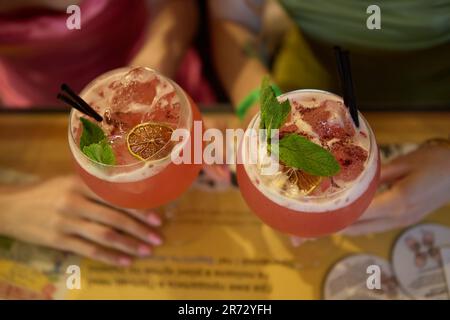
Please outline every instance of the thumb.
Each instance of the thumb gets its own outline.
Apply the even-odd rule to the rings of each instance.
[[[381,166],[380,180],[380,184],[384,184],[393,182],[407,175],[410,170],[407,160],[406,162],[403,158],[398,158],[391,161]]]

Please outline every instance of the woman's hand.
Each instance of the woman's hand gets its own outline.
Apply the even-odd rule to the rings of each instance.
[[[450,149],[442,146],[424,146],[412,152],[399,157],[382,167],[381,174],[381,182],[386,184],[390,187],[376,196],[367,210],[358,221],[343,231],[344,234],[353,235],[385,231],[395,228],[408,226],[417,223],[427,215],[450,201]]]
[[[80,180],[72,176],[66,176],[49,180],[40,184],[18,192],[0,195],[0,234],[15,238],[23,241],[72,252],[113,265],[124,266],[130,265],[133,257],[144,257],[151,254],[152,247],[161,244],[162,239],[152,228],[160,225],[161,221],[158,215],[152,211],[124,210],[114,209],[88,197],[88,193]]]
[[[382,166],[380,183],[388,184],[388,189],[376,195],[370,206],[357,222],[340,232],[346,235],[355,236],[370,233],[384,232],[396,228],[409,226],[420,221],[427,215],[450,201],[450,149],[442,146],[422,146],[411,153],[401,156]],[[293,245],[297,246],[303,243],[306,239],[298,238],[292,238]]]

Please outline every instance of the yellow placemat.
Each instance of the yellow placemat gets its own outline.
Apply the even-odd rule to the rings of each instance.
[[[163,228],[168,244],[157,249],[151,258],[139,260],[128,269],[115,268],[96,262],[51,250],[4,239],[0,241],[0,298],[111,299],[321,299],[323,280],[334,263],[348,255],[356,253],[369,253],[389,260],[393,242],[403,230],[396,230],[379,234],[351,238],[337,235],[306,243],[295,249],[287,237],[274,231],[259,221],[248,209],[238,190],[232,187],[219,192],[194,187],[170,208],[176,213],[176,219]],[[66,267],[73,264],[81,266],[81,289],[68,290],[66,286]],[[445,206],[430,216],[425,220],[450,226],[450,206]]]
[[[153,257],[137,261],[132,267],[126,269],[114,268],[86,259],[80,260],[54,251],[14,242],[7,248],[3,247],[0,257],[0,286],[10,286],[9,293],[1,290],[0,294],[3,298],[16,297],[11,293],[19,288],[25,292],[19,297],[28,298],[39,297],[77,299],[223,299],[227,298],[242,299],[320,299],[322,295],[322,282],[328,270],[336,261],[349,254],[361,252],[373,254],[389,260],[391,247],[400,230],[375,235],[352,238],[339,236],[334,236],[307,243],[297,248],[292,247],[287,238],[264,225],[247,209],[238,191],[232,188],[224,192],[210,192],[193,189],[180,200],[175,224],[168,226],[168,245],[157,249]],[[81,265],[81,290],[69,290],[65,288],[66,267],[71,264]],[[430,216],[427,220],[450,226],[450,209],[448,205]],[[170,238],[175,234],[186,241],[174,244]]]
[[[116,299],[250,299],[320,299],[322,295],[322,282],[328,270],[336,261],[349,254],[363,252],[374,254],[389,260],[391,247],[400,230],[369,236],[350,238],[336,235],[302,245],[298,248],[292,247],[287,238],[259,222],[247,209],[238,191],[233,190],[205,195],[204,191],[192,190],[179,203],[179,216],[176,229],[180,237],[187,233],[187,242],[159,248],[152,258],[139,261],[132,267],[127,269],[110,268],[92,261],[83,260],[81,267],[82,273],[82,289],[70,291],[66,298],[75,299],[111,298]],[[433,214],[426,220],[450,225],[450,208],[446,207]]]

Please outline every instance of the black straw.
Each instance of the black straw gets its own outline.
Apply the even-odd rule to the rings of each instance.
[[[102,116],[95,111],[90,105],[74,92],[68,85],[64,83],[64,84],[61,85],[61,89],[69,95],[69,97],[59,94],[58,97],[61,100],[67,103],[71,106],[83,113],[93,118],[97,121],[99,122],[103,121],[103,120]],[[69,103],[67,98],[70,98],[68,97],[72,98],[72,103]],[[78,108],[74,106],[75,103],[78,107]]]
[[[336,46],[335,48],[335,53],[340,81],[343,92],[344,103],[349,109],[350,114],[355,125],[359,128],[359,121],[358,112],[356,104],[356,100],[354,90],[349,55],[349,51],[342,51],[340,47]]]
[[[92,117],[92,114],[91,114],[80,106],[73,100],[68,96],[64,94],[60,93],[57,95],[57,99],[61,100],[62,101],[71,107],[76,109],[82,113],[88,116]]]

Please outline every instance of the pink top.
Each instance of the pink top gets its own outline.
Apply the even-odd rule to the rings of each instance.
[[[139,46],[145,29],[149,12],[144,1],[138,0],[85,0],[80,3],[81,15],[81,30],[69,30],[66,26],[66,21],[70,14],[48,9],[35,9],[0,15],[0,98],[4,105],[19,108],[34,106],[46,106],[58,104],[55,97],[61,83],[65,81],[78,91],[86,84],[98,75],[108,70],[126,65]]]
[[[68,82],[77,92],[97,76],[109,70],[127,65],[142,44],[149,16],[146,0],[83,0],[80,5],[81,17],[81,29],[70,30],[66,27],[67,13],[48,9],[30,9],[8,14],[0,14],[0,103],[8,107],[21,108],[61,105],[55,97],[62,82]],[[214,93],[202,74],[202,63],[196,49],[190,48],[185,55],[175,79],[197,102],[210,103],[215,101]]]

